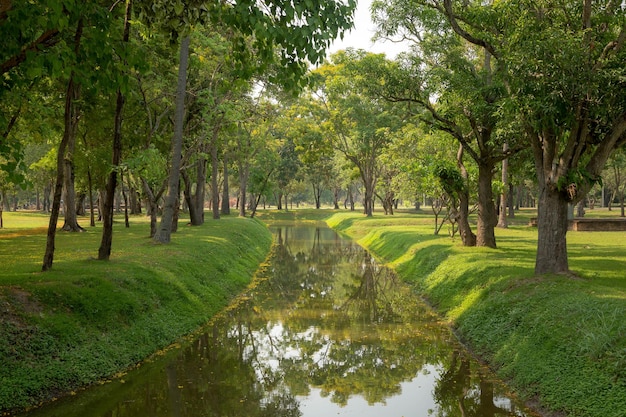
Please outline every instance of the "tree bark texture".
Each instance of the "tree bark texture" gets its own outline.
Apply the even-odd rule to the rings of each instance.
[[[476,231],[476,246],[482,246],[496,248],[495,228],[497,221],[493,196],[492,183],[493,169],[493,165],[489,164],[479,164],[478,171],[478,215]]]
[[[164,206],[163,213],[159,227],[154,237],[155,241],[161,243],[169,243],[171,239],[172,225],[175,215],[176,206],[179,200],[179,185],[182,154],[183,128],[184,123],[185,103],[190,37],[187,36],[181,41],[179,70],[178,74],[174,131],[172,138],[171,149],[171,164],[168,182],[168,193],[166,197]]]
[[[457,154],[457,164],[465,185],[464,189],[458,191],[459,205],[459,209],[458,218],[456,219],[462,241],[464,246],[476,246],[477,242],[477,239],[471,228],[469,221],[469,200],[468,179],[469,175],[463,161],[464,148],[460,144]]]
[[[565,273],[569,271],[568,266],[566,235],[568,227],[568,220],[567,216],[568,208],[568,202],[564,199],[559,191],[551,187],[540,184],[540,192],[538,202],[538,216],[537,220],[538,238],[535,270],[535,274],[539,275],[547,273]]]
[[[63,177],[64,183],[64,224],[62,227],[62,231],[75,232],[81,232],[85,230],[78,224],[77,211],[77,205],[75,187],[75,176],[73,159],[75,150],[76,134],[77,120],[71,128],[66,147],[66,151],[63,157],[63,165],[64,173]],[[75,118],[79,118],[77,114]]]

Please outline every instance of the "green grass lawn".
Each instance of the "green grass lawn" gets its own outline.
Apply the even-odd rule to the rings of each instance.
[[[94,261],[100,241],[100,226],[79,234],[58,233],[54,270],[40,273],[48,217],[37,213],[4,213],[5,228],[0,230],[0,364],[0,410],[26,406],[107,377],[134,364],[204,323],[245,287],[269,250],[272,236],[260,221],[230,217],[198,227],[180,226],[170,245],[154,245],[148,237],[148,224],[144,217],[132,218],[130,230],[116,222],[111,261]],[[568,232],[570,266],[575,276],[533,276],[537,229],[528,226],[533,210],[517,212],[508,229],[496,229],[498,249],[461,247],[459,236],[450,237],[446,226],[435,237],[432,213],[401,211],[390,217],[377,213],[370,219],[357,212],[306,209],[284,211],[260,210],[257,219],[268,222],[294,221],[313,222],[324,221],[343,234],[353,238],[394,269],[432,304],[453,326],[462,341],[528,400],[539,400],[543,408],[562,415],[581,417],[625,417],[626,409],[626,232]],[[619,216],[619,210],[598,209],[587,212],[588,217]]]
[[[87,228],[85,233],[57,233],[55,262],[52,271],[41,273],[48,217],[38,213],[10,213],[4,212],[4,228],[0,230],[0,335],[0,411],[22,408],[108,377],[137,363],[186,334],[194,331],[225,306],[249,284],[252,276],[269,252],[272,238],[266,226],[256,220],[227,217],[196,227],[185,226],[183,220],[169,245],[156,245],[149,238],[149,224],[143,216],[131,218],[131,228],[126,229],[121,221],[115,224],[111,261],[95,261],[101,237],[101,227]]]
[[[540,401],[541,406],[553,412],[561,412],[568,416],[607,417],[626,417],[626,232],[568,232],[568,255],[573,276],[534,276],[537,230],[527,224],[534,213],[529,211],[515,217],[508,229],[496,229],[498,249],[462,247],[458,236],[452,239],[444,228],[438,237],[433,234],[433,220],[431,215],[399,213],[392,217],[378,215],[366,219],[361,214],[337,213],[327,219],[331,226],[352,237],[393,268],[427,298],[440,314],[447,318],[461,339],[478,355],[487,362],[525,398]],[[588,218],[598,213],[600,217],[618,216],[620,211],[595,210],[587,213]]]

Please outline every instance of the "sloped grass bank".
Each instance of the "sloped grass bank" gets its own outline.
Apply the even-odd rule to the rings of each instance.
[[[533,273],[537,230],[521,224],[497,231],[498,249],[462,247],[458,238],[454,240],[444,234],[435,237],[432,232],[432,216],[402,214],[391,217],[376,216],[368,219],[359,215],[337,212],[326,221],[330,226],[352,237],[397,271],[402,278],[414,285],[454,327],[463,342],[485,360],[527,400],[537,401],[547,415],[563,415],[579,417],[626,417],[626,232],[569,232],[568,237],[570,267],[577,275],[535,277]]]
[[[133,219],[129,230],[121,224],[115,225],[112,259],[106,262],[94,260],[100,240],[101,228],[88,228],[87,232],[76,234],[58,233],[55,263],[52,271],[40,273],[45,243],[45,229],[39,226],[48,219],[42,215],[5,213],[5,229],[0,229],[0,372],[0,412],[28,407],[111,376],[134,365],[205,323],[248,285],[254,273],[269,251],[272,238],[266,226],[255,220],[226,217],[199,227],[180,226],[169,245],[156,245],[148,238],[149,228],[143,217]]]

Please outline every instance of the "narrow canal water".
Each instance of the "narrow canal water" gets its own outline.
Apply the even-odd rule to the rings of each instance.
[[[387,269],[380,266],[365,250],[326,227],[304,226],[272,227],[278,246],[267,270],[253,287],[211,322],[199,337],[185,341],[138,368],[106,384],[83,391],[25,415],[29,417],[295,417],[355,416],[364,417],[455,417],[536,416],[507,395],[506,388],[459,346],[452,334],[420,300]]]

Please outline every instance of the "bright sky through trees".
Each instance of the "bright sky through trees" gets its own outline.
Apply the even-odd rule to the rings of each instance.
[[[372,22],[370,16],[370,8],[372,0],[358,0],[358,5],[355,14],[355,26],[351,31],[344,33],[344,40],[338,39],[332,43],[328,51],[329,56],[339,50],[350,48],[363,49],[369,52],[378,53],[385,53],[388,58],[393,59],[399,53],[408,49],[407,43],[396,43],[389,41],[378,40],[374,43],[372,39],[375,33],[376,27]]]

